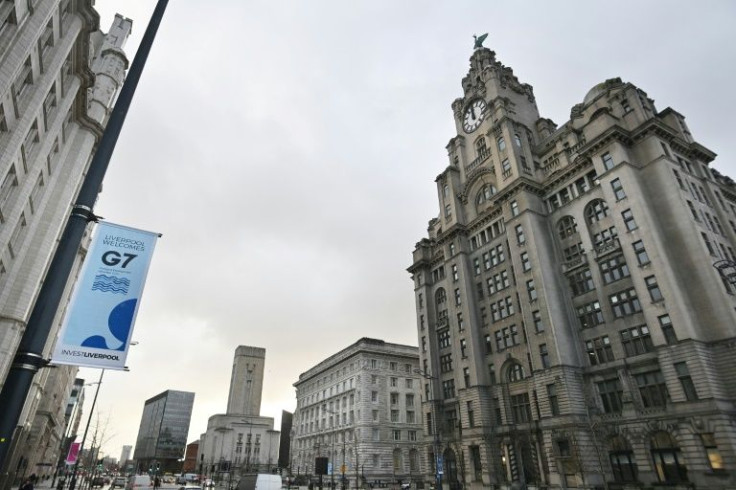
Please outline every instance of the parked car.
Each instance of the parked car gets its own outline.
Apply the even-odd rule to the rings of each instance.
[[[103,487],[105,484],[104,478],[101,476],[95,476],[90,479],[90,484],[91,488],[99,487]]]
[[[147,475],[133,475],[127,480],[126,490],[147,490],[152,488],[153,483],[151,477]]]
[[[127,478],[123,476],[119,476],[114,478],[111,484],[111,489],[118,488],[123,488],[125,487],[127,482]]]

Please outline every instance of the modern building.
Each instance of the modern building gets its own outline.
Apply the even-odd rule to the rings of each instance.
[[[132,451],[132,445],[124,445],[122,448],[121,455],[119,460],[119,464],[120,468],[124,468],[126,467],[126,463],[131,459]]]
[[[428,235],[417,243],[409,271],[414,281],[421,366],[428,374],[422,404],[431,442],[425,450],[431,463],[442,457],[444,485],[477,488],[631,488],[648,487],[736,489],[736,362],[736,285],[733,281],[736,241],[736,183],[709,166],[716,155],[695,140],[682,115],[670,107],[659,111],[645,91],[616,77],[594,86],[572,110],[569,120],[560,126],[538,114],[532,87],[524,83],[488,49],[480,47],[472,54],[461,97],[451,103],[457,134],[449,140],[447,166],[436,179],[440,215],[429,222]]]
[[[279,468],[291,468],[291,456],[290,452],[291,438],[293,419],[293,413],[282,409],[281,423],[278,464]]]
[[[344,482],[346,486],[365,485],[383,485],[421,480],[425,472],[420,459],[420,450],[423,446],[421,407],[420,403],[421,385],[417,347],[390,343],[377,339],[363,338],[324,360],[300,375],[296,384],[297,406],[294,413],[291,442],[291,473],[297,475],[315,475],[315,458],[327,457],[333,472],[327,478],[336,484]]]
[[[157,470],[161,472],[180,472],[181,465],[180,461],[184,455],[195,394],[191,392],[168,390],[145,401],[134,453],[134,458],[139,471]]]
[[[108,36],[99,31],[99,18],[90,1],[54,0],[37,1],[9,0],[0,3],[0,186],[0,350],[0,386],[4,383],[45,273],[68,216],[71,205],[107,120],[108,113],[124,77],[127,61],[122,48],[130,32],[132,21],[117,16]],[[53,458],[53,448],[62,436],[64,425],[56,406],[65,402],[76,372],[74,367],[59,367],[57,373],[43,369],[36,375],[5,462],[8,472],[0,471],[0,489],[12,484],[19,462],[30,466],[30,472],[45,467]],[[52,331],[44,354],[50,352],[56,334]],[[59,325],[62,307],[54,324]]]
[[[199,465],[199,472],[219,482],[229,482],[246,473],[269,472],[277,468],[280,433],[274,429],[274,418],[260,415],[266,350],[262,348],[246,346],[237,346],[234,357],[227,409],[227,413],[213,415],[208,420],[207,431],[200,436],[197,460]]]

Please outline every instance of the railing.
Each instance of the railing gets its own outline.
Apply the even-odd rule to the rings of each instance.
[[[465,166],[466,172],[469,172],[480,165],[483,162],[489,158],[491,154],[490,148],[484,148],[479,151],[478,157]]]
[[[584,263],[587,263],[587,258],[583,253],[579,256],[562,264],[563,270],[565,272],[581,265]]]
[[[597,246],[594,250],[597,257],[621,248],[620,242],[617,237],[613,239],[605,242],[601,245]]]

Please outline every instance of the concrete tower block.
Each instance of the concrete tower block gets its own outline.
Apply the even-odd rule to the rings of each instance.
[[[266,349],[250,346],[238,346],[235,353],[227,409],[227,414],[234,414],[254,416],[259,416],[263,385],[265,358]]]

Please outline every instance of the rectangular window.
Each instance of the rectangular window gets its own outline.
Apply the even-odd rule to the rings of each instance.
[[[710,255],[715,257],[718,255],[717,254],[709,239],[708,235],[705,233],[701,232],[701,235]]]
[[[676,344],[678,341],[676,334],[669,315],[666,314],[659,317],[658,318],[662,332],[668,345]]]
[[[654,349],[649,330],[645,324],[620,331],[622,345],[627,357],[631,357],[653,351]]]
[[[510,202],[510,208],[512,217],[513,216],[517,216],[519,213],[519,206],[517,201],[515,200],[514,200]]]
[[[504,178],[508,178],[511,174],[511,165],[509,159],[504,159],[502,162],[502,177]]]
[[[529,257],[528,252],[524,252],[520,254],[522,269],[523,272],[527,272],[531,270],[531,266]]]
[[[521,245],[525,243],[525,237],[522,225],[517,225],[515,228],[516,235],[517,241],[518,244]]]
[[[497,143],[499,151],[501,151],[505,150],[506,147],[504,137],[501,137],[497,138]]]
[[[440,371],[443,372],[448,372],[452,371],[452,358],[451,354],[447,354],[447,355],[440,356]]]
[[[513,419],[514,423],[527,423],[532,420],[530,403],[528,393],[524,393],[517,395],[513,395],[510,397]]]
[[[609,153],[605,153],[601,156],[604,168],[606,171],[611,169],[614,165],[613,159]]]
[[[461,305],[461,295],[459,287],[454,290],[455,301],[455,305],[457,306]]]
[[[568,277],[573,296],[581,295],[594,289],[594,284],[591,272],[589,268],[585,268],[574,273]]]
[[[653,302],[657,302],[663,300],[663,297],[656,280],[656,276],[649,276],[645,278],[645,282],[651,298]]]
[[[450,334],[449,330],[444,330],[438,333],[438,344],[440,349],[449,347],[450,345]]]
[[[458,330],[462,332],[463,330],[464,332],[464,323],[463,319],[462,312],[458,313],[457,314],[457,318]]]
[[[636,255],[639,265],[645,265],[650,263],[650,260],[645,249],[642,239],[638,241],[633,243],[632,246]]]
[[[686,362],[679,362],[674,364],[674,367],[680,381],[685,397],[689,401],[693,401],[698,400],[698,396]]]
[[[581,258],[584,256],[585,252],[581,242],[564,249],[563,254],[564,259],[567,263]]]
[[[551,415],[556,416],[560,415],[559,405],[557,392],[557,388],[556,384],[552,383],[547,385],[547,393],[550,406]]]
[[[371,401],[375,403],[376,402],[378,402],[378,392],[376,391],[371,391]]]
[[[393,405],[398,405],[399,403],[399,393],[393,392],[391,393],[390,394],[390,404]]]
[[[473,261],[474,274],[477,276],[478,275],[481,273],[480,261],[478,258],[474,258]]]
[[[453,378],[452,379],[442,381],[443,398],[448,399],[455,397],[455,387]]]
[[[406,394],[405,397],[406,408],[410,408],[414,407],[414,394]]]
[[[465,388],[469,388],[470,386],[470,375],[469,368],[464,366],[463,371],[463,376]]]
[[[399,422],[399,411],[397,410],[391,410],[390,413],[390,418],[391,422]]]
[[[605,413],[619,413],[622,409],[622,401],[623,391],[619,378],[613,378],[596,383],[603,407]]]
[[[605,284],[610,284],[631,275],[623,255],[619,255],[602,261],[600,263],[600,269]]]
[[[725,469],[724,462],[716,443],[715,437],[713,433],[703,433],[701,437],[711,470],[717,471],[721,471]]]
[[[633,212],[629,209],[622,211],[622,217],[625,225],[628,231],[632,231],[638,228],[634,218]]]
[[[626,197],[626,195],[623,189],[623,187],[620,181],[618,178],[611,181],[611,186],[614,193],[614,195],[617,201],[619,201]]]
[[[532,302],[536,301],[538,298],[534,282],[534,280],[530,280],[526,282],[526,286],[528,294],[529,301]]]
[[[467,356],[467,344],[466,339],[462,338],[464,339],[460,339],[461,356],[464,358],[468,357]]]
[[[539,310],[536,310],[532,312],[532,316],[535,330],[536,334],[544,331],[544,326],[542,320],[541,314]]]
[[[493,363],[492,363],[488,365],[489,378],[489,382],[491,385],[495,385],[496,381],[495,368]]]
[[[468,401],[466,402],[466,406],[468,417],[468,426],[471,427],[471,428],[475,426],[474,419],[474,412],[472,404],[472,401]]]
[[[665,407],[669,397],[664,378],[660,370],[653,371],[634,375],[641,397],[644,408],[661,407]]]
[[[621,318],[641,311],[641,305],[637,296],[635,289],[631,288],[632,289],[625,290],[609,296],[609,299],[615,318]]]
[[[577,308],[577,312],[578,318],[581,324],[581,328],[589,328],[604,323],[604,319],[599,302],[597,300]]]
[[[586,341],[586,349],[589,361],[592,366],[614,361],[615,359],[609,337],[607,335]]]
[[[453,264],[451,267],[451,271],[453,282],[457,282],[459,279],[458,268],[456,264]]]
[[[550,361],[548,349],[546,344],[540,344],[539,346],[540,356],[543,369],[544,368],[549,368],[550,366]]]

